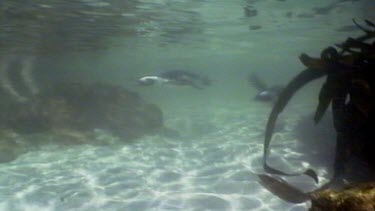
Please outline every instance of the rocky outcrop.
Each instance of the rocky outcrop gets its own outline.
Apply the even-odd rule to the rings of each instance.
[[[108,132],[119,138],[119,142],[128,142],[147,134],[152,134],[161,131],[165,131],[163,124],[162,113],[160,109],[155,105],[148,103],[135,93],[118,86],[99,84],[87,85],[76,83],[62,83],[53,86],[45,93],[37,97],[31,102],[23,104],[1,104],[1,111],[0,130],[9,132],[3,132],[0,139],[0,154],[6,153],[10,155],[0,159],[0,161],[8,161],[16,157],[18,151],[25,151],[23,150],[15,150],[14,154],[12,149],[21,148],[11,137],[10,133],[26,136],[31,136],[37,134],[48,134],[54,137],[47,139],[50,141],[41,141],[44,139],[32,139],[33,143],[30,145],[39,145],[47,142],[68,143],[98,143],[95,139],[95,131],[99,130]]]
[[[340,191],[326,190],[318,192],[312,194],[311,199],[311,206],[310,211],[327,211],[325,210],[334,211],[371,211],[375,210],[375,183],[365,183],[350,187]]]

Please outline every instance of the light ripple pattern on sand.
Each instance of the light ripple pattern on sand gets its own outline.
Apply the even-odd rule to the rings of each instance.
[[[218,130],[202,136],[197,136],[193,139],[170,139],[159,136],[147,136],[133,144],[123,145],[100,146],[84,145],[51,150],[45,149],[30,152],[10,163],[0,165],[0,210],[185,210],[294,210],[306,210],[306,205],[292,205],[282,201],[263,188],[258,182],[257,178],[253,173],[262,171],[262,131],[253,130],[264,123],[264,116],[228,114],[214,114],[224,119],[217,119],[215,123]],[[270,163],[284,170],[295,171],[304,168],[302,163],[300,154],[285,146],[297,142],[290,134],[284,134],[289,132],[281,129],[279,139],[270,158]]]

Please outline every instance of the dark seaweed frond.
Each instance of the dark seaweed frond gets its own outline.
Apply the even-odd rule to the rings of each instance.
[[[372,92],[374,84],[374,74],[372,70],[374,69],[375,47],[375,24],[369,20],[365,20],[367,27],[363,27],[353,20],[354,24],[366,34],[355,38],[349,38],[344,42],[335,46],[340,49],[339,53],[334,47],[329,47],[323,50],[319,58],[313,58],[306,54],[299,56],[300,60],[307,68],[296,76],[284,89],[280,94],[271,112],[267,123],[264,143],[263,166],[266,173],[287,176],[307,175],[318,182],[318,177],[314,170],[308,169],[302,173],[289,174],[271,167],[267,163],[268,154],[273,132],[278,116],[282,112],[289,101],[297,91],[309,82],[324,76],[327,76],[326,80],[321,89],[319,95],[319,103],[316,110],[314,118],[315,123],[319,122],[331,103],[334,127],[337,133],[337,137],[336,154],[334,168],[334,174],[331,181],[316,190],[316,191],[325,189],[335,182],[340,180],[340,176],[343,172],[342,168],[348,155],[348,147],[346,138],[353,136],[352,132],[357,130],[356,124],[354,120],[358,121],[362,118],[370,118],[374,113],[374,108],[375,104]],[[303,193],[291,186],[281,179],[272,177],[267,175],[258,175],[263,186],[284,200],[294,203],[299,203],[305,199],[311,193]],[[364,121],[365,126],[361,126],[365,133],[373,133],[368,128],[372,123]]]
[[[261,184],[268,190],[280,198],[288,202],[293,203],[302,203],[310,199],[310,197],[309,193],[305,193],[298,189],[292,186],[283,180],[278,178],[272,177],[268,175],[264,174],[261,174],[257,175],[259,179]]]
[[[374,28],[375,30],[375,24],[372,22],[366,19],[367,20],[364,20],[367,25]]]
[[[367,34],[373,32],[369,29],[365,28],[356,22],[355,19],[352,19],[353,22],[358,28],[367,33]],[[369,25],[373,24],[369,21],[367,21],[371,24]]]
[[[259,181],[262,185],[264,187],[269,191],[277,196],[281,199],[286,201],[290,203],[301,203],[306,202],[306,201],[311,199],[314,195],[315,194],[329,187],[332,183],[333,182],[329,182],[323,185],[319,188],[311,192],[304,192],[289,184],[285,181],[283,179],[264,174],[258,174]]]
[[[269,173],[283,175],[301,175],[299,174],[288,174],[281,171],[275,169],[269,166],[266,161],[269,152],[269,148],[272,137],[273,132],[278,115],[282,112],[289,101],[296,92],[302,87],[308,83],[325,75],[327,71],[320,69],[312,69],[310,68],[303,71],[294,78],[285,88],[281,93],[272,110],[267,123],[265,136],[264,147],[264,158],[263,162],[265,171]],[[306,172],[302,173],[311,177],[317,182],[318,180],[315,172],[311,170],[307,170]]]
[[[319,101],[316,112],[315,111],[314,120],[315,124],[319,123],[325,112],[329,106],[331,102],[334,95],[331,88],[332,84],[328,81],[328,77],[327,80],[323,85],[320,91],[319,96]]]

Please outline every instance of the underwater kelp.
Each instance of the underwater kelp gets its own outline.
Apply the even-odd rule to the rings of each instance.
[[[267,173],[285,176],[298,175],[306,175],[318,182],[318,177],[314,170],[309,169],[302,173],[291,174],[275,169],[267,164],[267,159],[269,152],[269,147],[276,121],[278,117],[294,94],[305,85],[314,80],[325,76],[326,79],[320,90],[319,97],[319,102],[315,112],[314,120],[317,125],[330,105],[332,106],[333,122],[337,135],[336,155],[334,166],[334,174],[332,180],[317,190],[316,193],[328,187],[333,183],[340,183],[341,179],[346,172],[345,161],[353,154],[359,155],[367,161],[369,165],[375,167],[375,159],[373,153],[371,153],[375,146],[373,142],[374,137],[373,133],[375,100],[375,72],[374,74],[375,60],[375,24],[369,20],[365,20],[367,27],[361,26],[354,21],[354,24],[366,34],[356,38],[349,38],[344,42],[333,47],[329,47],[323,50],[319,58],[314,58],[304,53],[299,57],[301,62],[306,66],[306,69],[296,76],[284,89],[281,93],[272,110],[267,123],[264,145],[264,168]],[[297,191],[281,179],[274,178],[268,175],[259,175],[260,180],[265,187],[285,200],[296,203],[309,199],[305,194]],[[291,196],[285,197],[286,192],[295,194]]]

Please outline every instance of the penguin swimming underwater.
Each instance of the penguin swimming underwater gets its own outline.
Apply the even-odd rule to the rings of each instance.
[[[139,85],[148,86],[154,85],[156,83],[160,83],[160,84],[164,83],[168,83],[170,81],[168,80],[167,79],[156,76],[144,76],[142,77],[138,79],[137,78],[137,82]]]
[[[211,80],[204,76],[194,73],[183,70],[172,70],[161,73],[160,76],[145,76],[138,79],[137,81],[139,85],[148,86],[154,85],[156,83],[167,84],[171,84],[179,86],[189,86],[193,87],[197,89],[203,89],[205,85],[206,86],[210,86],[211,84]]]
[[[266,102],[274,102],[278,97],[283,89],[283,86],[279,85],[277,85],[269,87],[262,81],[260,80],[258,76],[253,73],[248,77],[249,84],[250,83],[256,90],[257,88],[258,92],[254,98],[254,100]]]

